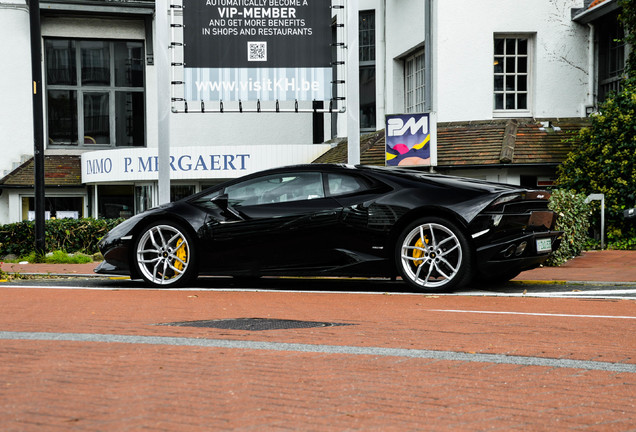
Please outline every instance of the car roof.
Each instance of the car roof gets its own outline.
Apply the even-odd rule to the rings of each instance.
[[[326,164],[295,164],[267,169],[229,180],[206,190],[186,198],[190,200],[206,193],[213,189],[219,189],[235,183],[262,176],[287,172],[315,171],[326,172],[347,172],[365,174],[378,181],[385,181],[401,183],[407,182],[415,184],[421,182],[438,184],[445,186],[497,194],[527,190],[518,186],[506,184],[490,182],[483,180],[425,172],[419,169],[395,167],[385,167],[364,165],[334,164],[324,163]]]

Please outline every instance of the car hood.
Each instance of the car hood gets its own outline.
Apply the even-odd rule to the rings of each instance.
[[[106,234],[99,243],[98,247],[101,248],[111,242],[122,238],[130,234],[137,225],[140,222],[150,215],[163,212],[170,208],[174,207],[175,203],[169,203],[148,210],[133,216],[117,225]]]

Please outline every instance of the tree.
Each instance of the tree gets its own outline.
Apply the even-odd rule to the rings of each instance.
[[[623,219],[623,209],[636,207],[636,49],[632,49],[626,64],[626,73],[621,85],[621,91],[611,94],[599,107],[599,112],[592,115],[590,126],[581,130],[577,140],[573,140],[573,149],[558,171],[559,177],[557,183],[560,187],[586,194],[595,193],[605,193],[607,215],[608,239],[613,240],[636,237],[636,227]],[[636,47],[636,0],[620,0],[619,3],[623,8],[619,18],[625,27],[626,41],[631,47]]]

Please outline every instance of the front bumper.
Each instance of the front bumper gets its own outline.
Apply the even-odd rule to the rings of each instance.
[[[117,239],[116,241],[110,242],[105,247],[105,244],[100,244],[100,249],[104,257],[104,261],[94,270],[95,273],[102,274],[127,275],[131,275],[131,272],[129,264],[129,248],[128,241]]]
[[[119,275],[130,276],[130,271],[126,269],[121,269],[106,261],[102,261],[94,270],[94,272],[100,274]]]

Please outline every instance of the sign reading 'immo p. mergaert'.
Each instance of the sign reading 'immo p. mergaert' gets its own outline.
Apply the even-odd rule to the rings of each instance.
[[[331,98],[331,0],[184,0],[184,70],[186,99],[210,101],[221,100],[327,100]]]

